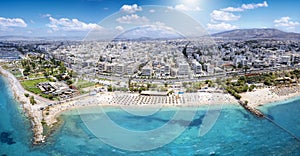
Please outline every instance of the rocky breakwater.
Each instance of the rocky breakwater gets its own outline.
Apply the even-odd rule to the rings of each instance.
[[[45,137],[43,134],[43,127],[42,123],[43,117],[42,111],[39,109],[42,107],[46,104],[45,101],[36,95],[33,94],[25,90],[15,76],[1,67],[0,68],[0,75],[1,75],[6,78],[7,81],[9,85],[9,87],[13,93],[16,100],[21,104],[24,111],[26,115],[27,115],[31,122],[32,129],[34,133],[33,142],[33,144],[38,144],[42,142],[44,142]],[[34,105],[30,104],[30,102],[29,98],[25,96],[25,93],[29,94],[30,96],[34,96],[36,100],[37,104]]]

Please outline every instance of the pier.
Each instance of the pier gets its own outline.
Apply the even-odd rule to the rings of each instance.
[[[264,118],[265,116],[262,112],[248,105],[247,106],[247,102],[244,102],[240,100],[237,102],[244,108],[251,113],[260,118]]]
[[[241,106],[256,116],[260,118],[263,118],[267,120],[279,128],[287,133],[292,137],[295,138],[299,143],[300,141],[300,139],[297,137],[299,136],[297,136],[288,130],[277,123],[263,114],[262,112],[257,109],[254,108],[248,105],[247,106],[247,102],[244,102],[240,100],[238,101]]]

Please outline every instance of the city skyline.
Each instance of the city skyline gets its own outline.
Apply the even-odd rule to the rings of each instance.
[[[158,20],[153,20],[156,10],[148,6],[150,5],[161,6],[166,9],[182,11],[200,23],[205,30],[209,33],[215,33],[234,29],[257,28],[274,28],[289,32],[300,32],[300,20],[298,16],[297,7],[299,2],[295,1],[263,0],[230,1],[214,0],[210,1],[206,0],[184,0],[165,1],[161,0],[141,1],[121,1],[95,0],[77,0],[72,2],[67,0],[57,1],[52,1],[48,0],[42,1],[24,1],[15,0],[11,1],[0,1],[0,36],[12,35],[19,36],[34,36],[38,37],[59,36],[85,36],[91,29],[107,29],[107,25],[103,26],[100,22],[104,20],[118,12],[122,12],[121,16],[112,21],[113,25],[112,28],[116,31],[121,31],[125,30],[127,26],[134,24],[145,25],[153,24],[165,27],[165,23]]]

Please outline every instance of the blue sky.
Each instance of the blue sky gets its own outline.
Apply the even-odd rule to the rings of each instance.
[[[204,0],[134,0],[132,1],[126,0],[37,0],[0,0],[0,36],[9,35],[34,36],[64,36],[68,35],[77,36],[83,36],[92,29],[106,29],[100,22],[113,17],[109,16],[118,12],[124,12],[114,19],[110,20],[112,26],[117,30],[122,31],[132,22],[141,23],[146,22],[148,25],[152,17],[147,16],[156,10],[144,9],[146,5],[164,6],[167,9],[171,9],[184,12],[199,23],[207,32],[212,33],[241,28],[275,28],[286,31],[295,32],[300,32],[300,10],[299,12],[300,1],[296,0]],[[166,25],[156,19],[155,22],[161,25]],[[162,14],[160,18],[164,18]]]

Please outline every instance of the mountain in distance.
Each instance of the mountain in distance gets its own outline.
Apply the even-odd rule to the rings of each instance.
[[[238,29],[217,33],[210,35],[210,36],[214,38],[227,39],[295,39],[300,40],[300,33],[286,32],[276,29],[271,28],[259,29],[256,28],[252,29]],[[137,28],[128,32],[126,32],[113,39],[116,40],[136,40],[143,41],[147,40],[168,39],[174,39],[183,38],[183,36],[181,36],[173,32],[169,32],[164,30],[153,30],[146,27],[146,29]],[[0,36],[0,41],[3,40],[83,40],[85,36],[45,36],[41,37],[27,36],[18,36],[10,35],[12,36],[6,35],[8,36]]]
[[[165,39],[171,39],[182,38],[182,36],[176,32],[175,32],[161,28],[160,28],[153,26],[141,26],[133,29],[128,30],[119,35],[114,39],[117,40],[135,40],[144,41],[148,40]]]
[[[300,39],[300,33],[285,32],[277,29],[269,28],[262,29],[258,29],[254,28],[256,29],[238,29],[222,32],[210,35],[213,37],[218,38],[237,39],[266,39],[264,38],[273,39]]]
[[[81,40],[85,37],[77,36],[46,36],[42,37],[41,35],[41,37],[37,36],[24,36],[18,35],[20,36],[16,35],[8,35],[4,36],[0,36],[0,41],[2,40],[15,41],[24,40],[37,41],[44,40],[48,41],[55,40]]]

